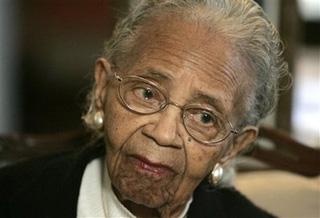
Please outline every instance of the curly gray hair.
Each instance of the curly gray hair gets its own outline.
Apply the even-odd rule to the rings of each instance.
[[[138,36],[140,28],[151,18],[172,12],[183,19],[191,19],[197,22],[201,22],[220,32],[231,41],[248,63],[250,67],[255,75],[251,95],[246,100],[245,113],[237,125],[242,126],[248,124],[255,125],[273,110],[277,102],[279,86],[279,78],[288,74],[288,67],[282,56],[283,48],[278,32],[274,26],[269,20],[259,5],[252,0],[136,0],[131,9],[126,17],[118,22],[115,28],[111,39],[106,42],[105,46],[104,55],[110,62],[116,66],[123,65],[133,47]],[[88,127],[95,128],[93,124],[94,115],[96,111],[93,90],[89,96],[89,106],[87,112],[83,117]]]

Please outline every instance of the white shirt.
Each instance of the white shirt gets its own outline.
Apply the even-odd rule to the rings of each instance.
[[[87,165],[82,178],[79,196],[78,201],[77,214],[77,218],[136,218],[118,199],[114,193],[111,186],[111,182],[108,173],[104,173],[103,170],[105,169],[104,164],[104,158],[98,158],[93,160]],[[179,218],[185,217],[192,199],[190,199],[187,204],[180,217]],[[105,176],[104,181],[103,176]]]

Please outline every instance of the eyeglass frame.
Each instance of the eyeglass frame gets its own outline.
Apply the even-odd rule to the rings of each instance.
[[[223,137],[220,139],[216,141],[203,141],[198,139],[191,134],[186,126],[185,121],[185,110],[192,108],[193,107],[189,107],[195,104],[187,104],[183,106],[181,106],[170,100],[170,98],[166,95],[164,93],[161,87],[152,81],[146,79],[142,77],[135,75],[131,75],[123,77],[121,77],[116,73],[118,72],[114,72],[114,78],[119,82],[118,89],[118,96],[120,99],[123,106],[124,106],[131,111],[138,114],[144,115],[148,115],[157,113],[164,110],[168,105],[172,105],[180,109],[181,111],[181,116],[183,125],[188,134],[196,141],[200,143],[209,146],[213,146],[211,145],[216,144],[223,141],[228,138],[231,134],[235,134],[235,135],[239,134],[239,130],[233,127],[232,123],[227,119],[226,120],[226,124],[228,124],[230,128],[229,132]],[[161,105],[158,110],[149,113],[147,112],[145,113],[137,111],[131,107],[130,106],[123,98],[120,90],[121,84],[123,80],[127,79],[128,78],[139,79],[157,88],[160,92],[165,98],[165,104]]]

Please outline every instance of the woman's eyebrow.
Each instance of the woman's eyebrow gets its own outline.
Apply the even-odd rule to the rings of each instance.
[[[221,100],[220,100],[216,97],[203,92],[199,90],[192,94],[191,99],[194,100],[198,101],[200,100],[205,102],[217,109],[218,111],[222,113],[225,112],[225,107],[223,105]]]
[[[152,79],[160,80],[164,80],[166,81],[174,79],[172,77],[172,76],[167,73],[164,72],[158,69],[150,68],[146,70],[139,76],[146,77]]]

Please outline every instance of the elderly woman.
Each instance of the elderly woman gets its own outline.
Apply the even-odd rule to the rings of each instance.
[[[111,39],[107,42],[104,55],[97,60],[95,67],[95,83],[89,97],[89,106],[84,118],[87,125],[95,131],[98,141],[80,151],[55,155],[27,162],[2,170],[0,178],[0,213],[2,217],[214,217],[220,218],[227,217],[273,217],[266,212],[256,207],[233,188],[223,187],[219,182],[223,173],[223,167],[257,137],[257,122],[269,113],[276,103],[279,76],[287,72],[287,66],[281,57],[282,49],[278,33],[257,4],[250,0],[154,0],[152,1],[139,1],[126,17],[118,23]]]

